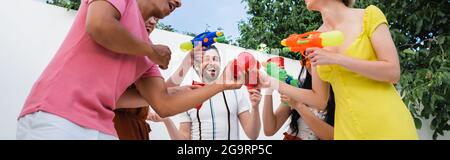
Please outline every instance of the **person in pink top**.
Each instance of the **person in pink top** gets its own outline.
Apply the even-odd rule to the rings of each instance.
[[[224,90],[239,88],[243,85],[235,81],[224,83],[228,79],[223,76],[221,82],[194,90],[188,90],[180,94],[169,95],[167,88],[158,68],[167,69],[170,59],[171,51],[167,46],[152,44],[145,27],[144,20],[152,16],[161,19],[165,17],[181,5],[181,0],[81,0],[80,8],[71,29],[55,55],[33,86],[18,119],[17,139],[117,139],[117,135],[112,122],[117,101],[130,85],[135,84],[139,93],[161,117],[167,117],[190,109],[214,95]]]

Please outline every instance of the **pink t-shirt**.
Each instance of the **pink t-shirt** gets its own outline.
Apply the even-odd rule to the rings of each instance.
[[[19,117],[39,111],[44,111],[57,115],[83,127],[97,130],[109,134],[117,136],[113,123],[114,111],[116,102],[126,89],[140,78],[145,77],[161,77],[158,66],[145,56],[134,56],[115,53],[99,45],[86,33],[85,26],[87,11],[90,1],[86,0],[82,0],[77,16],[66,38],[50,63],[34,85],[24,105],[24,107]],[[136,38],[150,42],[143,18],[138,7],[136,0],[108,0],[121,14],[120,23]]]

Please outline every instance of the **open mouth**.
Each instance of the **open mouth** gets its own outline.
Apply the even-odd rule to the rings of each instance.
[[[217,72],[216,71],[216,70],[212,68],[213,69],[209,69],[208,72],[213,73]]]
[[[210,68],[206,70],[208,74],[210,74],[213,78],[216,74],[216,71],[218,71],[214,68]]]

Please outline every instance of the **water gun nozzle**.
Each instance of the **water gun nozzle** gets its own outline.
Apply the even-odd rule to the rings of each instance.
[[[286,47],[288,45],[286,43],[286,39],[284,39],[281,41],[281,45]]]
[[[184,52],[190,51],[194,46],[193,46],[192,42],[188,41],[190,42],[185,42],[181,44],[180,45],[180,49]]]
[[[223,36],[218,37],[214,38],[215,43],[216,42],[223,43],[225,42],[225,37]]]
[[[217,31],[216,34],[217,37],[219,37],[223,36],[223,32],[219,31]]]

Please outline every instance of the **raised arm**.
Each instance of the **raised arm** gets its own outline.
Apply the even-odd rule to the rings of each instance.
[[[192,108],[197,104],[201,103],[216,94],[224,90],[223,86],[218,84],[214,84],[203,87],[195,90],[183,92],[182,94],[169,95],[167,89],[166,85],[162,78],[158,77],[141,78],[136,84],[137,89],[141,95],[153,108],[162,118],[174,115],[188,110]]]
[[[209,98],[222,91],[228,89],[237,89],[242,87],[242,82],[240,82],[233,80],[231,64],[230,62],[225,69],[223,73],[218,79],[218,81],[200,88],[194,90],[182,92],[182,93],[173,95],[169,95],[167,89],[166,84],[161,77],[154,77],[142,78],[136,82],[136,86],[138,90],[141,95],[153,108],[161,117],[171,116],[190,109],[199,104],[205,101]],[[244,76],[238,75],[239,78]]]
[[[243,112],[238,115],[239,119],[244,131],[249,138],[249,139],[254,140],[258,138],[260,131],[261,126],[261,122],[259,108],[259,104],[261,99],[261,95],[259,90],[255,89],[251,89],[249,90],[248,90],[250,98],[251,104],[251,111],[247,111]],[[239,104],[237,105],[241,105],[243,104]]]
[[[148,56],[151,60],[159,65],[163,68],[167,68],[170,58],[170,50],[167,46],[157,45],[151,45],[150,43],[140,40],[136,38],[128,31],[124,27],[120,22],[121,14],[111,3],[104,0],[97,0],[90,3],[88,9],[86,21],[86,31],[92,38],[96,42],[103,47],[116,53],[122,54],[142,56]]]
[[[287,120],[289,118],[290,114],[290,107],[285,106],[281,103],[275,113],[273,111],[273,98],[272,94],[273,90],[269,89],[267,89],[264,96],[263,117],[263,126],[264,134],[267,136],[273,136],[282,126]]]
[[[169,87],[173,87],[178,86],[181,84],[190,68],[192,67],[194,63],[201,63],[202,57],[204,54],[204,50],[203,52],[201,46],[197,46],[199,47],[196,47],[187,54],[184,58],[182,62],[178,68],[166,81],[166,85]]]

